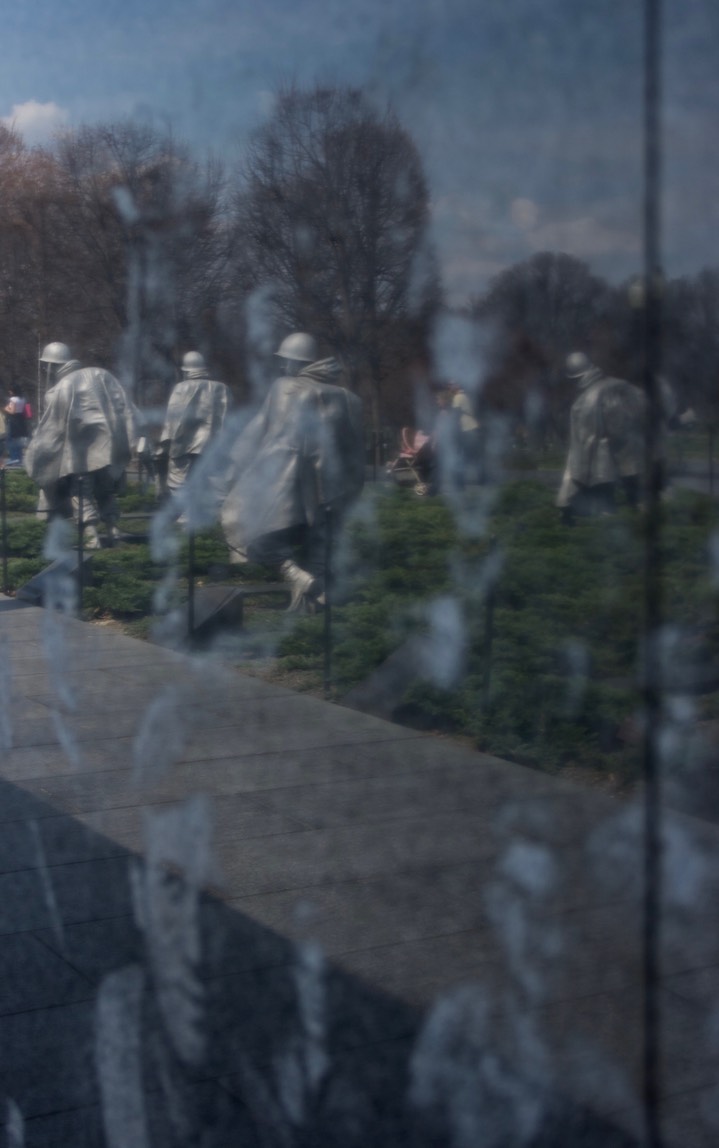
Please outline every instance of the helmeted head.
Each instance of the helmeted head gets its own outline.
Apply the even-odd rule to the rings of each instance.
[[[67,344],[58,341],[47,344],[43,349],[39,358],[40,363],[45,363],[47,379],[46,385],[49,390],[63,377],[81,367],[81,363],[72,357],[72,353]]]
[[[72,360],[72,354],[69,347],[65,343],[59,342],[53,342],[46,345],[40,354],[39,361],[47,364],[64,365]]]
[[[565,369],[567,377],[573,379],[579,379],[593,368],[593,364],[587,355],[584,352],[576,351],[569,354],[566,359],[565,365]]]
[[[284,338],[274,355],[283,360],[288,374],[296,374],[304,365],[317,361],[317,347],[314,338],[309,334],[302,332],[295,332]]]
[[[183,355],[181,369],[183,376],[189,377],[191,373],[194,377],[198,377],[198,373],[207,374],[207,368],[205,360],[202,354],[197,351],[189,351]]]

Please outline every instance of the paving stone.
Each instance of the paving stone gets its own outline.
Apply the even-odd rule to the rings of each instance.
[[[65,924],[130,914],[130,897],[128,879],[128,857],[122,856],[54,866],[47,871],[61,919]]]
[[[26,1121],[25,1126],[27,1148],[104,1148],[105,1142],[101,1111],[98,1105],[66,1111],[56,1111],[46,1115],[32,1117]]]
[[[141,785],[131,771],[133,744],[131,739],[108,740],[104,743],[81,747],[82,771],[68,772],[68,761],[52,756],[53,769],[24,779],[24,791],[55,812],[60,809],[74,814],[150,801],[174,801],[198,792],[214,795],[262,792],[310,778],[320,779],[372,776],[386,769],[384,764],[357,752],[356,745],[345,745],[292,749],[285,752],[245,753],[238,738],[237,753],[226,755],[227,739],[223,731],[215,742],[210,733],[204,743],[197,738],[181,750],[182,761],[157,776],[147,777]],[[19,782],[21,769],[29,760],[13,752],[6,757],[7,767]],[[122,761],[125,768],[102,770],[106,744],[108,762]],[[26,768],[33,769],[40,763],[35,756]],[[94,769],[85,771],[85,760],[91,761]]]
[[[708,967],[696,968],[666,976],[663,981],[669,991],[684,999],[695,1003],[701,1006],[710,1006],[719,999],[719,963]]]
[[[23,820],[5,824],[0,833],[0,873],[11,873],[36,867],[38,863],[38,852],[36,839],[30,829],[27,821]]]
[[[99,1101],[93,1061],[94,1039],[94,1001],[31,1010],[3,1017],[1,1022],[0,1069],[5,1094],[13,1099],[26,1119],[96,1105]]]
[[[52,924],[50,914],[40,874],[35,869],[0,875],[0,936],[37,928],[43,928]]]
[[[141,954],[141,939],[131,914],[73,924],[64,924],[61,943],[56,933],[50,929],[37,930],[35,934],[46,947],[68,962],[84,979],[96,988],[100,979],[108,973],[138,960]]]
[[[485,860],[458,865],[419,867],[411,872],[384,873],[369,880],[336,880],[329,884],[230,899],[227,905],[241,916],[246,916],[294,941],[316,941],[331,956],[377,946],[408,943],[428,937],[471,931],[488,925],[483,889],[487,871]]]
[[[0,937],[0,1015],[88,999],[92,996],[91,986],[87,979],[64,959],[46,946],[41,940],[29,933]]]
[[[719,1139],[719,1086],[714,1082],[710,1087],[689,1090],[666,1097],[662,1104],[660,1126],[664,1143],[670,1148],[715,1148]]]
[[[282,840],[282,847],[269,851],[262,842],[234,842],[226,847],[221,842],[217,850],[223,877],[223,886],[230,896],[291,888],[307,888],[327,882],[366,878],[394,871],[405,871],[491,857],[494,849],[488,841],[487,821],[479,818],[454,816],[407,820],[393,823],[391,834],[382,823],[287,834]]]
[[[432,809],[438,813],[463,813],[495,810],[501,814],[500,828],[504,828],[508,839],[522,833],[547,845],[565,844],[582,838],[589,827],[596,827],[598,813],[584,792],[546,793],[541,785],[538,793],[518,795],[509,788],[505,778],[483,768],[481,760],[429,762],[425,757],[420,766],[410,763],[403,772],[387,771],[374,778],[345,781],[331,780],[326,783],[282,788],[265,794],[264,799],[269,808],[289,811],[307,824],[319,828],[351,821],[384,820],[391,821],[420,815]],[[382,751],[379,747],[373,759],[382,766]]]

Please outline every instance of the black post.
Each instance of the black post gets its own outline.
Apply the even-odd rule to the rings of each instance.
[[[191,641],[195,627],[195,540],[194,531],[190,528],[188,536],[188,613],[187,618],[188,636]]]
[[[329,697],[331,688],[332,626],[332,583],[333,527],[331,506],[325,505],[325,541],[324,564],[324,596],[325,600],[324,615],[324,689],[325,697]]]
[[[482,705],[483,713],[487,713],[489,709],[491,686],[492,662],[492,653],[494,630],[494,616],[496,601],[496,583],[491,570],[491,561],[496,549],[496,536],[493,535],[490,540],[490,545],[487,559],[490,564],[490,579],[485,600],[485,624],[483,658],[484,671]]]
[[[4,466],[0,470],[0,507],[2,538],[2,565],[3,593],[8,594],[8,552],[6,491],[6,470]]]
[[[643,339],[643,371],[648,411],[646,422],[645,461],[646,502],[644,572],[645,607],[643,640],[644,652],[643,682],[644,720],[643,768],[644,782],[643,1022],[643,1100],[646,1148],[658,1148],[661,1144],[661,1097],[662,1032],[660,1007],[662,883],[662,789],[660,740],[663,711],[660,637],[663,614],[660,499],[663,475],[658,446],[661,420],[659,382],[661,362],[662,288],[660,245],[661,213],[661,82],[662,0],[644,0],[644,273],[645,295]]]
[[[78,560],[78,571],[77,575],[78,593],[78,604],[77,608],[78,616],[81,616],[83,603],[84,575],[84,475],[79,475],[77,480],[78,486],[78,536],[77,540]]]

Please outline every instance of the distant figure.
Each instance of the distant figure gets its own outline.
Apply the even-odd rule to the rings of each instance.
[[[434,454],[431,436],[419,429],[404,426],[401,430],[399,455],[394,459],[389,461],[386,466],[386,473],[400,486],[411,486],[417,495],[427,495],[434,470]]]
[[[561,510],[564,521],[571,522],[575,513],[586,514],[611,513],[615,508],[616,487],[621,487],[630,506],[638,506],[641,476],[644,462],[644,422],[646,407],[645,395],[640,388],[623,380],[604,376],[582,351],[568,355],[566,363],[567,376],[577,381],[580,393],[571,407],[569,453],[556,503]]]
[[[276,354],[283,362],[283,374],[275,380],[260,410],[243,431],[233,452],[221,519],[235,562],[251,561],[277,568],[292,590],[290,610],[313,609],[324,603],[325,576],[326,511],[332,512],[335,528],[364,483],[364,444],[361,401],[338,383],[341,369],[333,357],[318,360],[314,338],[298,331],[284,339]]]
[[[434,393],[437,410],[432,431],[432,454],[433,462],[431,474],[426,485],[426,494],[449,493],[464,489],[464,469],[460,434],[461,409],[454,404],[454,385],[448,382],[441,382],[430,386]]]
[[[463,388],[456,384],[451,384],[451,407],[457,418],[457,443],[459,451],[459,466],[462,486],[471,478],[476,478],[479,483],[483,481],[481,429],[480,424],[474,414],[470,397]]]
[[[38,512],[45,516],[78,517],[80,505],[79,481],[83,478],[83,520],[86,525],[85,544],[92,550],[101,546],[96,524],[103,519],[111,540],[117,536],[116,522],[118,517],[116,494],[137,439],[135,409],[118,380],[109,372],[100,368],[84,367],[72,357],[69,346],[55,341],[43,349],[39,361],[47,367],[48,381],[45,408],[34,436],[27,449],[25,462],[27,472],[41,488]]]
[[[30,427],[27,413],[28,405],[26,399],[21,397],[17,388],[12,388],[9,400],[4,409],[8,458],[7,466],[16,467],[21,466],[23,450],[27,443]]]
[[[199,352],[191,351],[184,355],[182,363],[182,381],[176,384],[170,395],[165,422],[160,439],[160,457],[167,459],[167,491],[172,494],[178,491],[186,481],[192,469],[214,436],[220,431],[230,404],[230,392],[223,383],[211,380],[203,357]]]

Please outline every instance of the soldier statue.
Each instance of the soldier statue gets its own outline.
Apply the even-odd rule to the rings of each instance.
[[[324,604],[326,531],[329,514],[338,526],[352,501],[360,494],[364,480],[364,443],[361,400],[339,384],[341,370],[335,358],[318,359],[315,341],[309,334],[297,332],[286,337],[275,354],[282,361],[283,373],[274,381],[260,410],[245,428],[234,447],[227,478],[221,520],[235,562],[251,561],[276,568],[292,589],[290,610],[313,610]]]
[[[181,368],[183,377],[174,387],[170,395],[164,426],[160,438],[160,457],[167,460],[167,491],[173,495],[183,486],[191,471],[210,442],[220,432],[230,404],[230,393],[225,384],[211,379],[203,357],[198,351],[189,351],[184,355]]]
[[[617,488],[622,489],[628,504],[634,507],[638,505],[644,461],[644,426],[646,403],[644,392],[638,387],[624,380],[605,376],[583,352],[573,352],[566,360],[566,375],[576,381],[580,392],[571,407],[569,452],[556,504],[561,509],[564,522],[571,522],[575,513],[587,514],[610,513],[615,509]]]
[[[116,538],[118,513],[116,494],[137,439],[137,412],[119,381],[107,370],[84,366],[73,358],[69,347],[60,341],[46,345],[39,358],[48,370],[44,409],[36,431],[26,451],[25,464],[27,472],[40,486],[38,514],[78,519],[82,484],[82,515],[85,526],[85,545],[92,550],[101,546],[96,523],[103,520],[111,540]]]

